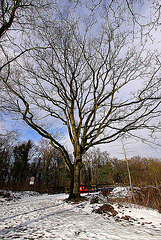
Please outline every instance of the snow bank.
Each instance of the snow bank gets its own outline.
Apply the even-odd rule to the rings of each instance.
[[[111,192],[109,197],[116,198],[123,198],[131,196],[131,194],[130,187],[117,187],[115,188],[111,191]]]

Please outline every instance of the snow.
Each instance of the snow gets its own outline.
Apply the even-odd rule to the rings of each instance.
[[[128,187],[117,187],[113,189],[110,194],[110,197],[115,198],[121,197],[119,198],[129,197],[131,195],[130,188]]]
[[[87,201],[76,203],[69,203],[64,200],[69,196],[66,194],[61,194],[49,195],[45,194],[41,195],[33,192],[25,192],[23,193],[14,193],[15,198],[8,201],[0,196],[0,239],[42,239],[40,240],[49,239],[64,240],[68,239],[72,240],[79,239],[85,240],[90,239],[102,240],[106,239],[113,240],[124,239],[135,240],[150,240],[161,239],[161,214],[159,214],[157,210],[148,209],[133,205],[132,206],[126,205],[120,206],[115,203],[113,206],[118,213],[117,215],[113,217],[108,214],[99,214],[92,211],[107,202],[107,198],[103,197],[101,193],[87,194],[82,195],[88,197],[89,201]],[[101,202],[94,204],[90,204],[90,199],[94,196],[98,196]],[[122,219],[123,216],[128,216],[129,220]]]

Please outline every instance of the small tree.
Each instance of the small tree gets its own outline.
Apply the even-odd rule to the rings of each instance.
[[[17,133],[13,131],[8,132],[4,131],[3,130],[3,134],[0,135],[0,183],[1,187],[3,187],[8,183],[9,183],[11,176],[11,169],[13,153],[13,149],[15,145],[17,142]]]
[[[19,145],[14,147],[13,154],[14,152],[14,161],[12,169],[12,172],[13,182],[19,185],[20,183],[24,183],[26,180],[28,176],[27,177],[29,170],[29,165],[28,161],[30,160],[29,157],[29,152],[32,147],[31,143],[29,140],[27,143],[23,143]]]
[[[83,162],[87,171],[89,175],[90,184],[95,185],[103,183],[107,183],[108,182],[107,173],[108,171],[109,173],[110,169],[109,167],[107,171],[107,165],[109,158],[109,154],[106,152],[101,152],[99,148],[97,149],[92,149],[87,152],[83,155]]]
[[[66,167],[64,163],[61,155],[59,151],[55,150],[49,143],[47,140],[45,141],[42,139],[39,143],[39,158],[40,164],[39,171],[41,171],[41,183],[46,187],[50,186],[54,187],[53,186],[59,187],[60,186],[65,186],[66,182],[64,181],[67,180]]]

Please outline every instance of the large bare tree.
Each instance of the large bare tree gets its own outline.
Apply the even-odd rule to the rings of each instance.
[[[91,13],[95,10],[90,10],[88,18],[85,16],[82,21],[82,16],[77,17],[77,13],[76,6],[72,7],[73,12],[66,10],[66,12],[56,10],[52,16],[49,10],[49,19],[46,15],[41,17],[41,21],[38,22],[37,27],[32,36],[32,40],[37,47],[34,47],[32,51],[15,59],[15,63],[10,64],[6,69],[5,76],[1,77],[3,88],[2,102],[6,109],[19,113],[27,124],[36,131],[43,137],[50,140],[51,145],[55,148],[59,150],[71,174],[71,188],[70,197],[79,197],[80,173],[82,166],[82,157],[91,147],[106,143],[110,143],[125,135],[131,136],[135,134],[137,129],[147,129],[153,132],[159,125],[154,125],[154,119],[160,115],[160,80],[157,74],[160,70],[160,64],[156,55],[146,50],[146,46],[142,41],[141,45],[138,40],[134,41],[132,30],[127,30],[125,26],[126,21],[123,21],[123,17],[120,13],[120,6],[118,2],[112,10],[110,5],[103,8],[105,14],[100,19],[101,23],[99,26],[95,14],[95,18]],[[70,156],[71,150],[69,151],[64,143],[64,138],[70,140],[71,146],[73,153],[73,157]],[[26,38],[26,45],[31,44],[31,36],[28,43]],[[61,138],[60,132],[65,137]],[[43,48],[39,47],[40,43]]]

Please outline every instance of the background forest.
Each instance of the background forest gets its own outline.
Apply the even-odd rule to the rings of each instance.
[[[45,140],[41,140],[36,145],[33,141],[22,142],[18,141],[14,132],[9,132],[9,133],[0,137],[0,189],[23,190],[29,190],[32,188],[37,191],[42,192],[55,192],[64,191],[64,189],[70,186],[70,173],[64,163],[60,153],[56,150]],[[161,181],[161,163],[160,159],[146,158],[148,157],[142,158],[138,156],[133,157],[127,160],[114,158],[111,158],[107,151],[102,152],[98,149],[92,149],[83,156],[83,167],[80,176],[81,177],[80,181],[81,185],[89,187],[93,185],[97,185],[97,187],[102,187],[106,185],[112,185],[129,186],[129,176],[127,168],[127,164],[128,164],[130,171],[133,186],[151,186],[159,188],[159,185]],[[30,179],[33,175],[35,178],[35,182],[34,186],[30,186]]]

